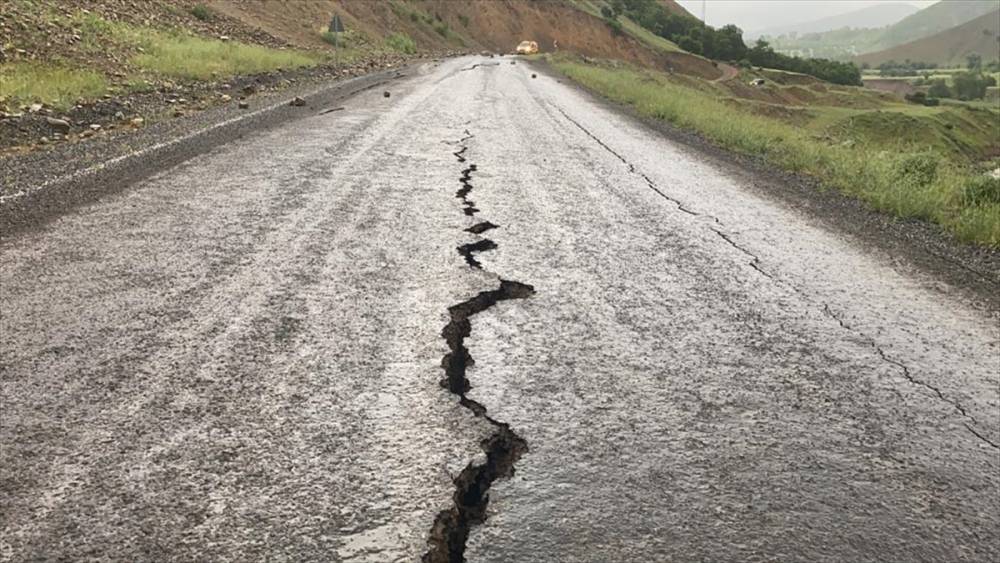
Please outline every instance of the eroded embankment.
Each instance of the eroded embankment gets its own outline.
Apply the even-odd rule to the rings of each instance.
[[[441,385],[457,396],[461,405],[493,426],[493,433],[480,444],[487,458],[484,463],[470,462],[454,480],[455,488],[452,506],[440,512],[435,519],[428,541],[430,549],[422,558],[425,563],[463,563],[466,545],[471,528],[485,520],[491,486],[498,479],[514,475],[514,464],[528,449],[527,442],[513,431],[508,424],[488,417],[486,407],[466,396],[472,386],[466,370],[475,363],[464,341],[472,331],[471,318],[505,300],[529,298],[536,291],[530,285],[515,281],[500,279],[498,289],[481,292],[469,299],[449,307],[449,321],[441,331],[450,351],[441,359],[445,376],[441,381]],[[463,203],[464,214],[472,216],[479,212],[468,197],[473,188],[471,177],[477,166],[471,163],[462,173],[460,180],[461,186],[456,195]],[[497,248],[496,243],[486,237],[460,246],[458,251],[472,268],[483,269],[473,254]],[[464,230],[478,235],[499,226],[484,220]],[[467,136],[460,140],[462,148],[454,154],[461,164],[467,161],[464,155],[468,148],[464,143],[473,136],[466,131]]]

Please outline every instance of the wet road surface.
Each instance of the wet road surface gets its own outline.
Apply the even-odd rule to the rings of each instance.
[[[987,561],[1000,557],[1000,348],[996,317],[960,293],[757,192],[744,177],[623,117],[552,77],[503,59],[465,58],[426,66],[383,98],[381,91],[362,92],[341,111],[309,118],[213,150],[2,245],[2,410],[0,418],[0,548],[1,559],[437,561],[463,555],[470,561]]]

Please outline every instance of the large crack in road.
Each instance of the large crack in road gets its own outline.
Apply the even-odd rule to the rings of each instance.
[[[454,480],[455,488],[452,506],[438,513],[428,538],[429,549],[423,557],[424,563],[463,563],[469,534],[472,527],[485,521],[490,488],[496,480],[513,476],[515,463],[528,449],[528,443],[505,423],[489,417],[485,406],[467,396],[472,387],[467,371],[475,362],[464,342],[472,330],[471,318],[505,300],[526,299],[536,292],[531,285],[500,278],[498,289],[481,292],[467,300],[448,308],[450,320],[441,333],[450,350],[441,360],[445,375],[440,385],[459,397],[459,404],[485,420],[494,428],[493,433],[479,444],[487,457],[484,463],[470,462]],[[465,215],[472,216],[479,212],[468,197],[473,189],[471,175],[478,167],[471,163],[462,173],[460,180],[461,186],[455,196],[462,200]],[[459,246],[458,251],[472,269],[483,269],[472,254],[497,248],[496,243],[489,238],[481,238],[477,241]],[[464,230],[478,235],[497,226],[485,220]],[[464,145],[454,154],[460,163],[465,163],[468,146]],[[467,132],[459,142],[464,143],[473,136]]]
[[[206,136],[190,148],[198,157],[168,170],[151,161],[140,182],[0,242],[2,349],[0,397],[0,560],[221,560],[506,562],[704,561],[996,561],[1000,524],[997,350],[1000,339],[994,299],[923,268],[903,242],[880,245],[878,228],[843,210],[805,192],[786,201],[780,175],[758,174],[697,145],[682,145],[528,64],[468,66],[490,59],[464,57],[417,65],[386,99],[380,87],[322,105],[223,145]]]

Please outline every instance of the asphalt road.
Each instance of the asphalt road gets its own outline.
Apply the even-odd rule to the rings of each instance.
[[[0,559],[24,560],[438,561],[463,556],[472,561],[995,561],[1000,555],[1000,336],[994,311],[960,291],[772,198],[736,171],[651,131],[552,77],[505,59],[467,58],[424,67],[390,89],[363,91],[338,111],[310,117],[222,146],[3,244],[0,272],[3,351],[0,423]]]

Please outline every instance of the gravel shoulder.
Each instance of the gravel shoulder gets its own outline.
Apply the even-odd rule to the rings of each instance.
[[[337,79],[321,76],[302,81],[282,90],[262,93],[249,99],[247,108],[240,108],[236,101],[176,119],[159,121],[136,131],[123,130],[78,142],[55,145],[51,149],[22,154],[10,154],[0,158],[0,236],[8,238],[43,225],[73,208],[127,188],[134,183],[225,143],[328,110],[337,111],[343,101],[365,90],[383,87],[388,91],[392,82],[419,70],[427,61],[417,61],[354,77]],[[295,97],[304,100],[306,105],[296,107],[289,104]]]

